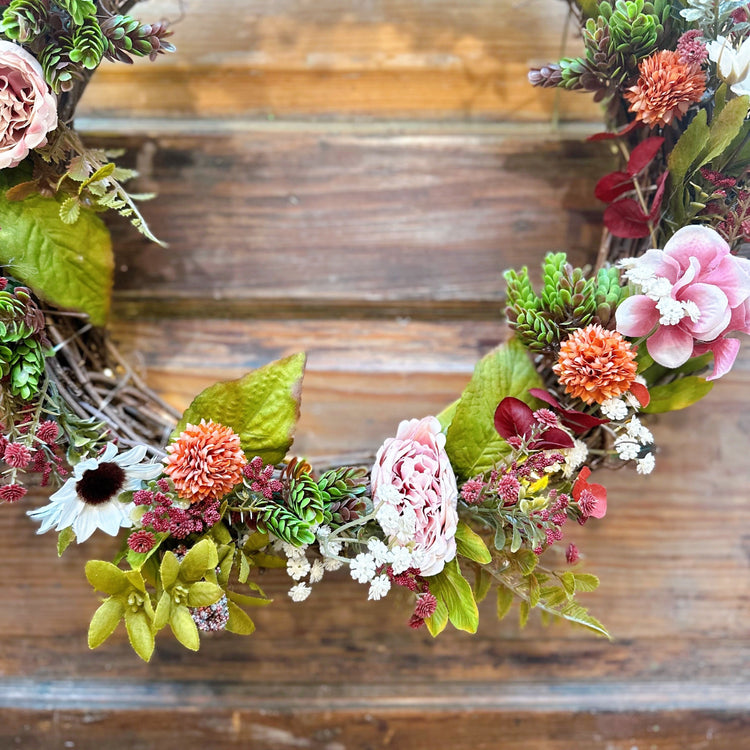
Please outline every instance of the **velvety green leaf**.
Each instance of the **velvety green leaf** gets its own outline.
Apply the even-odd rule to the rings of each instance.
[[[239,553],[240,561],[240,569],[238,575],[238,579],[239,583],[245,583],[249,577],[250,571],[250,567],[247,556],[241,552]]]
[[[188,600],[187,602],[189,607],[204,607],[209,606],[219,601],[223,594],[223,590],[218,585],[208,582],[196,582],[190,586],[188,593]]]
[[[182,580],[189,583],[199,580],[204,577],[207,571],[213,571],[218,564],[218,555],[214,543],[208,538],[204,538],[190,549],[180,563],[179,576]]]
[[[430,591],[437,599],[446,605],[449,619],[456,629],[463,630],[474,634],[478,626],[478,611],[470,584],[461,573],[457,560],[454,558],[451,562],[447,563],[441,573],[428,578]]]
[[[528,578],[528,586],[529,604],[533,609],[539,603],[540,597],[540,585],[535,575],[531,574]]]
[[[89,582],[95,589],[111,595],[116,595],[121,593],[129,588],[129,582],[124,572],[109,562],[97,560],[91,560],[86,563],[85,570],[86,576]]]
[[[58,199],[33,195],[21,201],[8,201],[4,194],[10,186],[7,176],[0,176],[0,264],[7,267],[7,272],[33,289],[40,297],[57,306],[86,312],[94,325],[104,325],[108,316],[112,286],[114,264],[110,234],[103,222],[92,210],[82,208],[75,224],[66,224],[60,217],[61,203]]]
[[[218,565],[219,571],[217,578],[219,584],[226,588],[228,583],[234,563],[236,546],[232,544],[229,545],[220,545],[217,549],[217,553],[219,561]]]
[[[76,539],[75,533],[71,527],[67,527],[60,532],[59,532],[57,544],[57,549],[58,557],[61,557],[70,544]]]
[[[597,576],[592,574],[578,573],[574,573],[573,575],[575,582],[576,591],[585,592],[590,592],[596,590],[598,587],[600,582]]]
[[[514,600],[514,595],[511,590],[504,586],[500,585],[497,590],[497,614],[499,621],[505,618],[510,610]]]
[[[231,601],[228,602],[229,618],[226,626],[226,630],[232,633],[243,635],[249,635],[253,633],[255,629],[255,625],[249,616],[238,606]]]
[[[700,109],[688,127],[679,139],[668,157],[668,165],[670,172],[670,184],[676,189],[681,189],[691,166],[696,161],[706,145],[709,137],[709,128],[707,122],[707,113],[706,109]]]
[[[162,586],[166,589],[170,588],[176,581],[180,570],[180,564],[175,555],[170,550],[164,554],[160,568],[160,575]]]
[[[728,102],[711,123],[709,136],[705,145],[701,152],[695,170],[709,163],[724,152],[727,147],[734,141],[744,124],[748,111],[749,96],[740,96]]]
[[[164,591],[159,600],[155,613],[153,624],[154,629],[158,631],[165,627],[171,617],[172,609],[172,600],[170,594],[166,591]]]
[[[491,554],[482,538],[477,534],[464,522],[460,521],[458,524],[455,536],[458,554],[480,564],[487,564],[491,562],[492,558]]]
[[[652,387],[649,391],[651,396],[650,404],[642,410],[647,413],[661,413],[683,409],[695,403],[707,395],[713,388],[715,382],[706,380],[697,376],[689,376],[664,385]]]
[[[125,616],[126,627],[130,643],[133,649],[141,659],[147,662],[150,661],[154,648],[154,635],[148,618],[144,612],[140,610],[135,612],[126,611]]]
[[[438,599],[436,609],[432,616],[425,620],[425,624],[432,636],[435,637],[441,633],[447,626],[449,617],[448,614],[448,609],[444,602]]]
[[[263,549],[269,544],[269,538],[267,533],[256,531],[254,533],[250,534],[242,549],[246,552],[251,552]]]
[[[173,607],[170,619],[170,625],[173,632],[178,641],[189,650],[198,651],[200,646],[200,639],[198,629],[187,608],[183,606]]]
[[[519,603],[519,628],[524,629],[527,624],[530,612],[530,604],[522,599]]]
[[[572,597],[575,593],[576,587],[576,583],[573,574],[569,572],[565,572],[560,576],[560,580],[563,587],[568,597]]]
[[[512,339],[486,356],[477,364],[472,379],[462,395],[447,434],[446,448],[453,467],[460,479],[468,479],[492,468],[501,456],[508,452],[509,446],[497,432],[494,425],[494,415],[500,401],[507,396],[513,396],[528,403],[534,401],[528,392],[530,388],[541,387],[542,383],[525,348],[516,339]]]
[[[443,434],[446,433],[455,415],[460,399],[457,399],[438,414],[437,418],[440,423]]]
[[[286,559],[278,556],[260,552],[256,552],[250,556],[256,567],[269,569],[284,568],[288,565]]]
[[[96,648],[104,642],[114,631],[124,614],[124,607],[121,601],[111,597],[103,602],[93,615],[88,632],[88,645],[90,649]]]
[[[493,580],[492,576],[484,569],[478,566],[475,573],[474,596],[477,603],[478,603],[484,600],[490,590]]]
[[[241,606],[266,606],[272,603],[272,599],[248,596],[232,591],[228,591],[227,596],[229,600]]]
[[[519,551],[514,558],[524,576],[531,574],[535,569],[538,562],[538,558],[533,551],[526,549]]]
[[[301,387],[306,358],[304,354],[297,354],[265,366],[237,380],[218,383],[208,388],[195,398],[184,414],[173,434],[174,439],[188,423],[197,424],[201,419],[212,420],[232,428],[241,438],[243,451],[249,456],[259,456],[267,463],[278,463],[283,459],[292,443],[294,430],[298,419]]]
[[[511,554],[517,552],[520,548],[522,544],[522,538],[518,527],[514,525],[513,527],[511,541],[510,550]]]
[[[71,196],[62,202],[59,208],[59,215],[62,222],[68,225],[74,224],[80,216],[81,206],[76,196]]]

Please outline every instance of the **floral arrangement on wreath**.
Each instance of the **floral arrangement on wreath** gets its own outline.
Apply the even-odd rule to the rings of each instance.
[[[344,567],[375,601],[401,586],[413,593],[410,626],[438,634],[448,625],[473,633],[478,625],[478,603],[494,589],[500,619],[518,602],[521,627],[535,608],[547,619],[563,618],[607,636],[605,628],[578,602],[578,594],[596,589],[598,578],[581,571],[577,547],[565,543],[565,525],[601,519],[607,511],[606,487],[589,480],[593,468],[628,464],[644,475],[655,469],[656,444],[643,415],[687,407],[704,396],[731,369],[740,345],[736,332],[750,333],[750,262],[737,254],[750,231],[750,8],[728,0],[630,0],[569,2],[583,36],[584,54],[530,71],[533,85],[591,92],[606,105],[609,130],[593,138],[613,140],[622,164],[596,184],[596,198],[605,202],[605,234],[595,268],[573,268],[563,252],[549,254],[543,262],[541,288],[535,290],[526,268],[507,272],[507,319],[514,337],[480,361],[463,395],[439,415],[404,421],[380,448],[372,466],[337,466],[318,473],[306,461],[288,457],[299,409],[305,355],[291,356],[230,382],[218,383],[199,394],[184,414],[175,414],[148,391],[103,333],[112,285],[112,249],[100,212],[115,209],[151,238],[132,196],[122,186],[134,173],[115,164],[114,155],[86,147],[71,125],[75,106],[92,72],[104,58],[122,62],[172,51],[167,23],[144,24],[129,15],[130,0],[14,0],[2,3],[0,54],[0,383],[0,499],[11,504],[23,499],[34,474],[55,489],[47,504],[27,511],[42,532],[57,531],[59,555],[73,540],[83,544],[95,531],[123,538],[114,562],[89,560],[85,575],[104,598],[90,623],[89,646],[98,647],[123,622],[137,655],[150,659],[157,633],[168,626],[183,646],[197,651],[202,633],[225,630],[248,635],[255,627],[246,610],[269,603],[255,575],[264,568],[285,568],[293,602],[303,602],[329,573]]]

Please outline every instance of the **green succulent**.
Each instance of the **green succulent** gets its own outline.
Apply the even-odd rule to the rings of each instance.
[[[10,40],[23,44],[32,42],[46,31],[49,11],[48,4],[45,0],[13,0],[4,11],[0,20],[0,33]]]
[[[32,400],[39,392],[45,369],[45,359],[50,353],[43,339],[42,323],[36,307],[27,290],[19,286],[12,292],[7,289],[0,291],[0,377],[12,395],[26,402]]]
[[[83,23],[75,29],[72,39],[72,49],[69,54],[69,59],[74,62],[89,70],[94,70],[100,62],[108,46],[107,41],[95,17],[89,17],[84,19]]]
[[[526,266],[519,273],[513,270],[506,272],[507,290],[506,317],[522,343],[531,350],[545,352],[555,352],[560,342],[575,329],[596,322],[607,326],[623,293],[618,282],[619,275],[617,269],[602,269],[595,279],[586,279],[582,269],[573,267],[568,263],[565,253],[551,253],[546,256],[543,266],[543,284],[541,295],[537,295],[531,284]]]
[[[325,522],[335,527],[356,519],[365,512],[365,497],[368,489],[367,470],[360,468],[341,467],[327,471],[318,479],[318,486],[321,491],[325,508]]]

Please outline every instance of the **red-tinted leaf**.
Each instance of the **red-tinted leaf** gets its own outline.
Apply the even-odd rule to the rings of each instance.
[[[603,217],[604,224],[614,236],[625,238],[639,238],[648,237],[650,233],[648,220],[635,200],[626,197],[613,203],[605,211]]]
[[[651,209],[649,215],[649,221],[656,222],[659,216],[661,206],[665,190],[666,182],[669,172],[667,169],[661,176],[657,184],[657,189],[654,195]]]
[[[560,419],[563,425],[578,435],[586,432],[594,427],[608,423],[609,419],[600,418],[575,410],[560,410]]]
[[[660,149],[665,139],[662,137],[654,136],[646,139],[633,149],[628,164],[627,171],[630,176],[634,176],[640,172],[651,163]]]
[[[631,176],[624,172],[617,171],[606,175],[597,182],[594,192],[596,198],[607,203],[611,203],[624,193],[634,188]]]
[[[587,140],[592,142],[605,140],[611,140],[627,134],[633,130],[641,124],[639,120],[634,120],[618,132],[601,132],[588,137]]]
[[[514,397],[506,397],[499,403],[494,416],[494,422],[497,432],[505,439],[515,436],[523,437],[530,433],[535,422],[531,408],[520,400]]]
[[[529,390],[529,393],[536,398],[545,402],[554,408],[558,413],[562,424],[576,434],[581,434],[596,426],[608,423],[608,419],[598,418],[580,411],[563,409],[559,403],[548,391],[542,389],[534,388]]]
[[[632,394],[639,402],[642,408],[647,407],[650,402],[650,394],[647,387],[637,382],[633,382],[629,389]]]
[[[583,467],[572,488],[572,494],[575,501],[579,502],[584,491],[594,497],[588,497],[589,504],[593,500],[593,507],[590,507],[588,513],[584,514],[584,518],[588,517],[601,518],[606,514],[607,506],[607,494],[606,489],[603,485],[594,483],[589,484],[587,480],[592,471],[587,467]]]
[[[540,436],[529,444],[530,449],[541,450],[557,448],[571,448],[574,444],[572,437],[564,431],[558,428],[549,428],[543,432]]]
[[[529,394],[538,399],[543,401],[557,409],[561,409],[559,402],[547,391],[543,389],[539,388],[533,388],[529,390]]]

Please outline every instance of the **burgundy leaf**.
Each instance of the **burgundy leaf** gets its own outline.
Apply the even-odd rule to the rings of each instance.
[[[648,222],[648,217],[644,215],[638,203],[634,199],[626,198],[612,203],[605,211],[603,217],[604,224],[614,236],[625,238],[639,238],[648,237],[650,233]]]
[[[529,389],[529,394],[538,399],[543,401],[557,409],[561,409],[559,402],[547,391],[543,389],[537,388]]]
[[[573,448],[574,442],[570,435],[561,429],[557,428],[549,428],[542,433],[539,438],[532,441],[529,445],[530,449],[541,450],[557,448]]]
[[[505,397],[497,407],[494,417],[494,422],[497,432],[505,439],[515,436],[523,437],[530,433],[535,422],[532,410],[527,404],[514,397]]]
[[[633,130],[641,124],[639,120],[634,120],[618,132],[601,132],[588,137],[587,140],[592,142],[606,140],[611,140],[627,134]]]
[[[651,209],[649,215],[650,221],[655,222],[658,218],[665,190],[666,182],[669,172],[667,169],[662,175],[657,183],[657,189],[654,195]]]
[[[606,175],[597,182],[594,192],[596,198],[607,203],[611,203],[624,193],[634,188],[632,178],[628,173],[617,171]]]
[[[599,425],[609,423],[608,419],[598,418],[580,411],[563,409],[559,403],[550,393],[542,389],[534,388],[529,390],[529,393],[536,398],[545,402],[553,407],[559,414],[560,420],[562,424],[576,434],[581,434]]]
[[[633,149],[627,167],[627,172],[631,177],[636,175],[650,164],[660,149],[665,139],[662,137],[654,136],[646,139]]]

